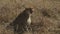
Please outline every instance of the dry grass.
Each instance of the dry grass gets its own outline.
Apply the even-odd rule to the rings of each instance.
[[[6,29],[6,26],[8,26],[9,23],[11,23],[19,13],[21,13],[24,10],[25,7],[33,7],[35,9],[32,15],[32,27],[34,34],[60,34],[60,0],[37,0],[37,1],[36,0],[0,0],[0,34],[14,34],[12,28],[9,28],[9,29],[8,28]],[[28,32],[26,32],[28,34]],[[42,11],[44,11],[42,12]],[[46,13],[48,13],[46,14]],[[43,12],[44,12],[44,13]],[[48,15],[49,15],[49,16]],[[8,29],[8,30],[7,29]],[[25,33],[24,34],[25,34]],[[31,34],[31,33],[30,34]]]

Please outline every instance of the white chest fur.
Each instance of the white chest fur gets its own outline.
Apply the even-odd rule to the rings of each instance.
[[[27,21],[27,22],[30,26],[31,22],[31,15],[29,15],[29,17]]]

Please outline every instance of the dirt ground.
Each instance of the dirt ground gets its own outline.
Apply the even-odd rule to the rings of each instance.
[[[0,34],[14,34],[13,31],[13,29],[11,28],[5,28],[11,23],[12,23],[15,18],[22,12],[23,12],[24,9],[28,7],[32,7],[34,10],[33,14],[32,15],[32,24],[31,24],[33,32],[35,33],[33,34],[60,34],[60,0],[0,0]],[[26,34],[32,34],[29,32],[30,33],[27,32],[23,33]]]

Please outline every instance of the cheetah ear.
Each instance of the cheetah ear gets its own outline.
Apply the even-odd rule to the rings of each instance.
[[[31,10],[33,8],[25,8],[25,10],[29,10],[30,9]]]

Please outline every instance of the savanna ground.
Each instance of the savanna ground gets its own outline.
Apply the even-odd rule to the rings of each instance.
[[[33,7],[34,11],[32,15],[32,22],[31,26],[32,24],[32,29],[34,33],[35,34],[60,34],[60,0],[0,0],[0,34],[14,34],[12,30],[14,29],[10,28],[6,28],[6,26],[7,26],[11,23],[12,23],[15,18],[25,9],[23,8],[29,7]],[[32,34],[27,32],[25,33],[23,34]]]

